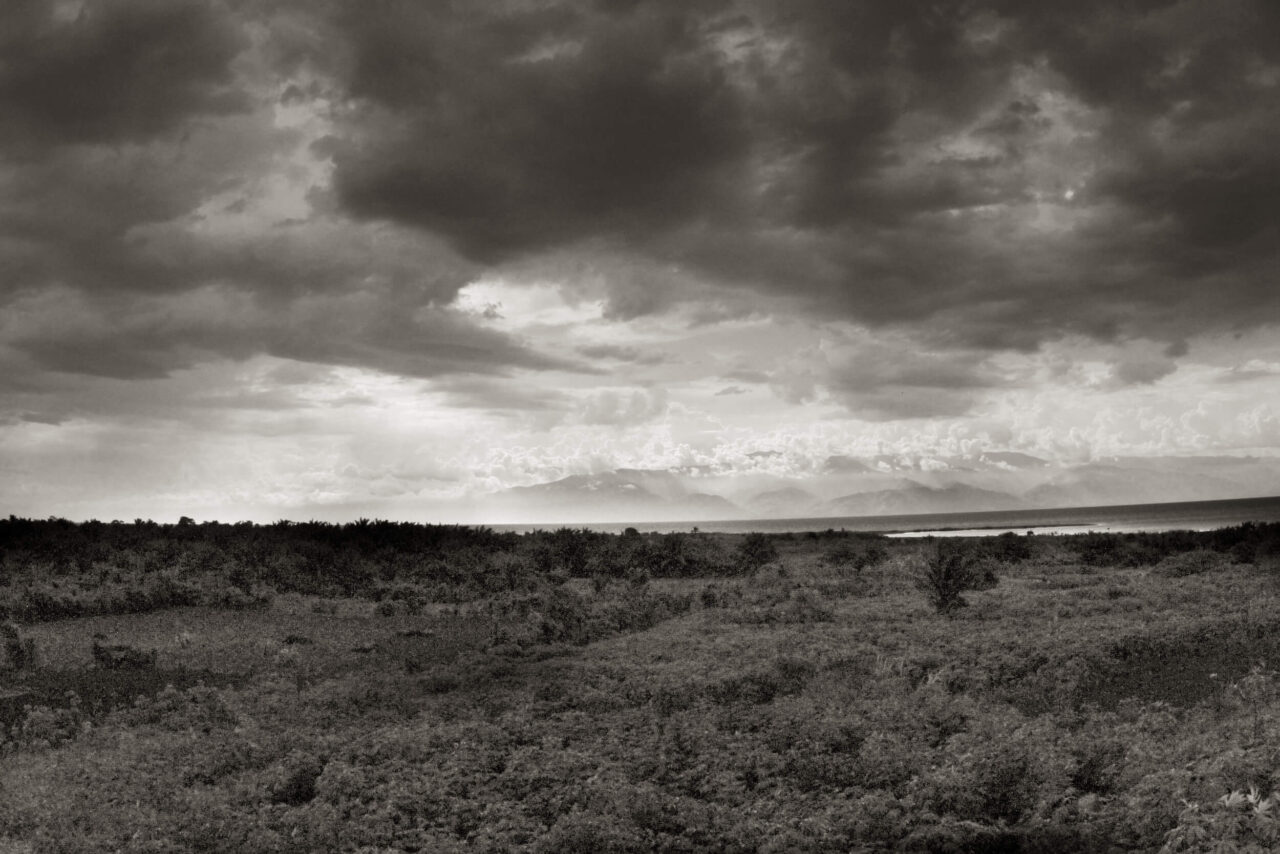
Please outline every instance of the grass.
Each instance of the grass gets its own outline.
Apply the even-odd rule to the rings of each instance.
[[[750,576],[551,581],[523,592],[495,592],[464,603],[428,603],[412,614],[363,598],[278,593],[264,610],[188,607],[24,625],[39,651],[39,668],[7,681],[40,686],[34,708],[12,715],[0,775],[0,842],[32,851],[881,851],[1178,851],[1255,842],[1272,831],[1251,809],[1280,787],[1274,744],[1280,743],[1280,679],[1265,662],[1280,661],[1274,579],[1259,566],[1185,549],[1192,557],[1120,566],[1097,563],[1096,554],[1123,551],[1092,539],[1086,562],[1068,538],[1033,538],[1028,558],[999,564],[996,586],[963,592],[968,605],[944,616],[915,585],[922,558],[915,543],[888,543],[872,563],[826,539],[778,538],[775,557]],[[102,699],[88,649],[92,636],[157,652],[157,669],[128,675],[119,697]],[[657,602],[677,604],[636,619],[618,616]]]

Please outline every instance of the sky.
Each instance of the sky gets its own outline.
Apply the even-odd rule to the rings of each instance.
[[[722,482],[765,474],[802,483],[836,458],[893,455],[920,460],[1016,450],[1063,469],[1107,458],[1280,457],[1280,6],[1270,0],[981,0],[908,4],[897,0],[494,0],[486,3],[328,0],[6,0],[0,28],[0,513],[75,518],[472,518],[490,493],[620,468],[711,473]]]

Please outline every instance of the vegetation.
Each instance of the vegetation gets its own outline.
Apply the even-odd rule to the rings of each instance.
[[[518,536],[479,529],[362,522],[350,525],[84,524],[13,519],[0,523],[0,600],[11,623],[0,625],[0,848],[35,852],[166,851],[719,852],[1026,851],[1034,852],[1274,850],[1277,844],[1275,746],[1280,740],[1280,613],[1276,609],[1280,525],[1247,525],[1206,533],[896,540],[833,531],[782,535],[610,535],[567,529]]]
[[[30,638],[24,637],[16,625],[11,622],[0,623],[0,635],[3,639],[3,645],[9,667],[18,671],[30,669],[35,667],[35,654],[34,641]]]
[[[996,579],[993,571],[988,567],[980,565],[980,555],[972,551],[966,544],[953,540],[942,540],[934,545],[933,550],[924,556],[923,565],[916,578],[917,585],[927,598],[938,614],[949,615],[968,604],[962,595],[964,591],[994,585]]]

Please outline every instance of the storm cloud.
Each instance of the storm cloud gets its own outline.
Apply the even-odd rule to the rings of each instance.
[[[1279,155],[1272,143],[1280,120],[1280,10],[1260,0],[1073,4],[832,2],[381,4],[240,4],[122,0],[80,5],[23,0],[11,16],[0,79],[3,264],[7,291],[55,285],[88,291],[177,291],[223,283],[287,311],[301,293],[360,290],[371,275],[419,289],[418,305],[446,303],[476,270],[583,247],[626,256],[639,272],[610,283],[609,301],[623,317],[664,311],[688,289],[662,284],[672,270],[745,294],[780,294],[814,313],[908,330],[939,345],[1028,350],[1067,332],[1103,339],[1143,335],[1174,341],[1206,325],[1234,329],[1277,319]],[[197,228],[215,198],[233,213],[278,167],[300,133],[269,122],[271,110],[305,101],[330,119],[311,149],[332,171],[332,185],[310,190],[325,214],[230,234]],[[392,242],[370,243],[379,222]]]
[[[115,444],[183,435],[203,437],[209,478],[237,438],[275,454],[294,430],[307,453],[280,463],[299,496],[342,471],[447,470],[458,490],[528,485],[543,473],[706,464],[719,472],[778,447],[793,447],[797,473],[855,449],[988,444],[1057,460],[1105,453],[1274,452],[1280,238],[1280,6],[1269,0],[966,0],[914,4],[891,0],[496,0],[486,3],[318,0],[11,0],[0,33],[0,438],[0,466],[23,474],[25,497],[50,459],[103,460]],[[257,473],[264,450],[248,449],[239,470]],[[59,495],[75,494],[79,476],[66,465]],[[497,447],[520,464],[485,468]],[[137,481],[168,488],[162,471]]]
[[[350,49],[344,84],[356,103],[335,154],[337,196],[352,216],[397,220],[444,236],[467,257],[486,264],[588,242],[646,254],[656,267],[678,263],[728,286],[792,295],[815,310],[878,325],[914,326],[933,339],[985,348],[1032,348],[1068,332],[1108,339],[1145,333],[1171,340],[1207,323],[1227,328],[1274,321],[1280,157],[1271,141],[1280,123],[1280,10],[1265,2],[1187,0],[1125,4],[957,3],[583,3],[392,6],[385,16],[335,15],[331,24]]]
[[[232,3],[109,0],[95,4],[22,2],[5,31],[6,58],[0,74],[0,306],[0,357],[13,371],[45,370],[124,378],[160,377],[213,358],[245,359],[258,353],[423,376],[461,371],[500,372],[519,367],[547,368],[567,363],[528,351],[498,332],[477,328],[447,306],[478,268],[436,238],[393,224],[359,222],[325,207],[324,159],[306,156],[309,130],[280,120],[293,84],[277,74],[282,46],[258,46],[263,24]]]

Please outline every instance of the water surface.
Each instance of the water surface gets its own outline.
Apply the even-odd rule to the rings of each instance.
[[[982,512],[854,517],[830,517],[717,521],[602,523],[571,524],[563,526],[618,533],[631,526],[642,532],[670,533],[696,530],[719,533],[743,533],[756,531],[774,533],[838,530],[884,533],[895,536],[980,536],[1006,533],[1067,534],[1093,532],[1125,533],[1130,532],[1178,530],[1210,530],[1251,522],[1280,522],[1280,496],[1226,500]],[[522,532],[563,527],[558,525],[494,525],[495,530]]]

